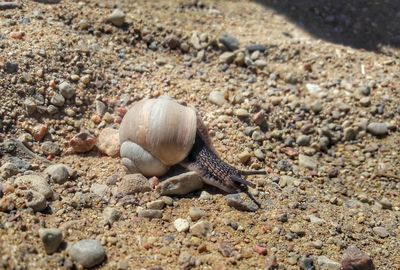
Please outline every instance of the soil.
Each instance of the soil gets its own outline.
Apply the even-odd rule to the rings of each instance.
[[[385,30],[382,16],[374,17],[373,6],[360,7],[358,0],[342,9],[330,4],[318,12],[287,3],[274,6],[275,1],[256,2],[240,1],[94,1],[17,1],[15,7],[0,10],[0,117],[1,165],[11,162],[19,166],[24,162],[31,167],[8,175],[3,165],[0,174],[0,269],[64,269],[83,268],[68,254],[68,246],[82,239],[99,239],[107,257],[97,268],[103,269],[307,269],[308,260],[321,269],[338,269],[346,247],[355,246],[369,255],[377,269],[400,269],[400,162],[399,158],[400,130],[400,51],[396,46],[398,13],[389,5],[383,6],[381,13],[393,19]],[[68,143],[78,133],[84,131],[96,136],[106,127],[118,128],[124,112],[134,101],[167,95],[198,110],[209,130],[212,141],[221,158],[239,169],[265,169],[269,174],[248,177],[256,186],[251,192],[263,205],[255,212],[240,211],[227,205],[224,192],[209,186],[182,197],[171,196],[174,203],[163,207],[162,218],[150,219],[138,216],[137,210],[162,196],[156,190],[123,197],[116,190],[125,172],[118,157],[108,157],[95,148],[85,153],[72,152]],[[15,184],[15,179],[24,174],[42,173],[50,165],[42,159],[67,165],[78,173],[65,183],[49,182],[55,195],[45,210],[35,212],[25,204],[25,192],[29,187]],[[176,218],[186,219],[193,225],[188,212],[192,206],[207,212],[200,220],[212,223],[212,233],[199,237],[192,232],[178,232],[174,225]],[[47,255],[39,235],[39,228],[60,228],[63,232],[63,243],[55,253]],[[227,60],[220,56],[230,50],[219,39],[225,32],[239,41],[239,49],[231,53],[236,60]],[[19,138],[35,155],[7,149],[7,140]],[[104,223],[103,210],[110,206],[121,213],[120,219],[111,225]],[[73,96],[58,104],[60,85],[66,81],[75,89]],[[107,19],[116,7],[125,13],[124,23],[118,27]],[[223,94],[224,104],[211,101],[210,94],[213,90]],[[252,44],[262,45],[266,52],[250,53],[245,49]],[[44,141],[60,148],[60,153],[44,151]],[[47,127],[44,138],[35,140],[40,124]],[[383,134],[372,130],[371,123],[383,124]],[[321,265],[323,255],[333,261],[331,268]],[[100,196],[92,184],[99,184],[107,190]],[[106,105],[106,114],[97,107],[99,101]],[[358,31],[366,28],[370,30],[361,39]],[[195,39],[200,40],[200,48],[193,45]],[[241,53],[247,60],[237,60]],[[370,34],[371,42],[363,46]],[[342,32],[333,29],[340,26]]]

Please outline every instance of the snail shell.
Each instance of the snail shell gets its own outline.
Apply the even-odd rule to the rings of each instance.
[[[159,99],[152,99],[142,100],[133,104],[122,120],[119,131],[121,146],[120,152],[123,164],[126,170],[133,173],[140,172],[146,176],[161,176],[168,170],[170,166],[177,164],[184,160],[193,146],[196,136],[197,117],[194,109],[181,105],[170,99],[161,98]]]

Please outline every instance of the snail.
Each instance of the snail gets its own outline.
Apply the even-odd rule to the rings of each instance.
[[[119,133],[121,146],[120,153],[122,163],[126,170],[131,173],[139,172],[146,176],[160,176],[166,173],[171,166],[178,164],[187,170],[196,172],[205,183],[216,187],[228,193],[245,192],[259,205],[257,201],[248,192],[248,186],[255,188],[254,184],[244,179],[245,175],[265,174],[265,171],[246,171],[240,170],[224,162],[218,155],[212,144],[206,127],[197,112],[192,108],[180,104],[173,100],[164,98],[147,99],[136,102],[127,112],[121,122]]]

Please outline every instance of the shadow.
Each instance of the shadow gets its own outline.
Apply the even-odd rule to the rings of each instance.
[[[378,0],[374,1],[364,0],[299,0],[295,1],[289,0],[255,0],[255,2],[267,8],[271,8],[284,15],[291,21],[315,37],[334,43],[345,45],[360,49],[373,50],[378,50],[383,46],[400,47],[400,0]]]

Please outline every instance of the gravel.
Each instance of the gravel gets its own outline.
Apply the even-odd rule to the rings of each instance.
[[[203,187],[203,183],[200,177],[194,172],[187,172],[167,179],[161,182],[157,187],[158,192],[162,195],[184,195],[202,188]]]
[[[100,242],[101,241],[90,239],[84,239],[86,240],[81,240],[75,243],[68,247],[68,252],[72,259],[85,268],[89,268],[100,264],[105,260],[106,254],[104,249]]]
[[[57,250],[61,243],[63,239],[62,231],[60,229],[56,228],[42,228],[44,229],[39,229],[39,236],[42,242],[44,247],[47,254],[51,254],[57,251]]]
[[[174,225],[175,229],[179,232],[185,232],[189,230],[189,225],[190,225],[188,220],[180,218],[179,218],[174,221]]]
[[[388,127],[387,123],[381,123],[373,122],[368,124],[367,129],[368,132],[375,136],[383,136],[388,134]]]

